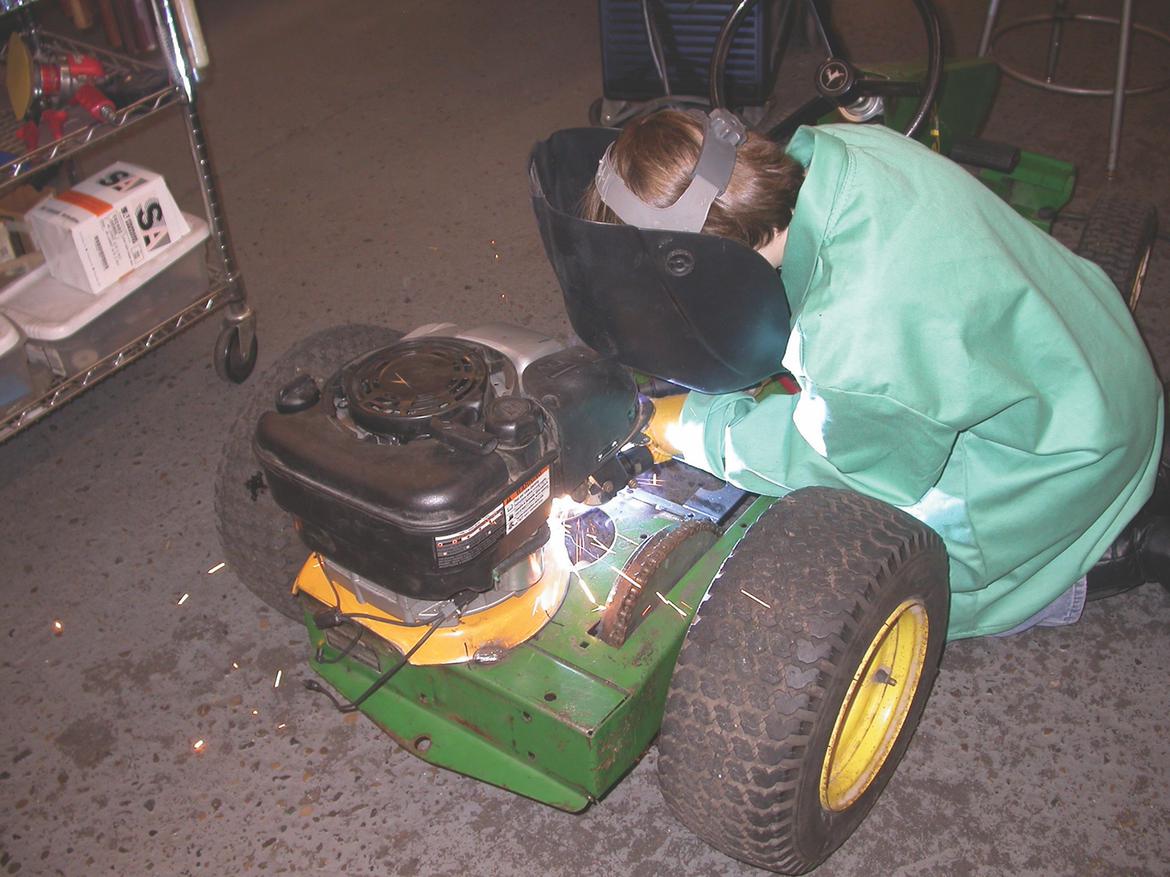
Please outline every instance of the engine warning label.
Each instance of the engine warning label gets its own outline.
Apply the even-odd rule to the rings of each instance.
[[[498,505],[472,525],[457,532],[434,537],[434,547],[437,564],[440,568],[455,566],[477,557],[497,541],[504,519],[504,506]]]
[[[434,537],[433,542],[436,561],[439,568],[449,568],[468,562],[488,550],[503,536],[511,532],[549,499],[551,490],[549,468],[545,468],[514,492],[502,503],[496,506],[471,525],[459,531]]]
[[[540,472],[508,498],[503,505],[505,513],[505,533],[510,533],[543,504],[550,497],[550,476],[549,469],[546,465]]]

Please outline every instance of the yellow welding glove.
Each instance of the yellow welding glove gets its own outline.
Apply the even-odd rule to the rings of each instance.
[[[648,447],[655,463],[660,463],[671,459],[679,453],[679,449],[674,446],[667,437],[668,430],[678,423],[687,397],[686,393],[653,399],[654,412],[644,431],[649,439]]]

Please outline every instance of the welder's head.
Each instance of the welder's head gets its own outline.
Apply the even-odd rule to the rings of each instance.
[[[582,128],[559,131],[534,146],[528,166],[532,201],[545,249],[564,294],[567,315],[578,337],[588,346],[630,368],[705,393],[724,393],[753,385],[777,372],[790,334],[790,309],[769,243],[782,243],[803,173],[768,141],[751,138],[733,116],[718,111],[708,116],[664,112],[625,129]]]
[[[630,121],[602,159],[593,185],[587,187],[580,212],[584,219],[668,230],[702,232],[736,240],[758,251],[790,223],[804,170],[774,142],[746,130],[732,114],[722,111],[707,114],[667,110]]]

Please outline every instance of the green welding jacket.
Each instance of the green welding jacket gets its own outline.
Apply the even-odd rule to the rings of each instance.
[[[944,540],[950,559],[950,639],[1004,632],[1033,616],[1081,578],[1151,494],[1162,440],[1163,394],[1148,353],[1119,292],[1103,272],[1030,224],[958,165],[881,126],[830,125],[798,130],[787,151],[807,169],[788,234],[781,275],[793,315],[788,349],[776,352],[802,388],[796,395],[690,394],[671,439],[686,461],[752,492],[777,496],[810,484],[855,490],[902,508],[931,526]]]

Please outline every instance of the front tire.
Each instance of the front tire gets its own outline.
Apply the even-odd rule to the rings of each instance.
[[[291,594],[291,585],[309,553],[294,530],[292,518],[275,504],[252,450],[252,441],[260,415],[275,408],[276,393],[299,374],[307,373],[322,383],[348,362],[365,352],[392,344],[402,336],[400,332],[377,326],[356,324],[331,327],[300,340],[247,387],[251,394],[228,432],[218,472],[215,493],[215,508],[221,545],[228,564],[243,584],[265,603],[290,618],[299,621],[303,614]]]
[[[858,826],[889,780],[916,727],[935,678],[946,635],[949,602],[947,557],[939,537],[921,522],[881,502],[846,491],[810,487],[790,494],[762,515],[725,564],[686,639],[672,680],[659,741],[659,778],[666,802],[685,825],[722,852],[757,866],[789,874],[805,873],[825,860]]]
[[[1118,288],[1131,312],[1135,311],[1140,298],[1157,230],[1157,213],[1152,204],[1115,194],[1103,195],[1093,206],[1076,249],[1077,254],[1099,265]]]

